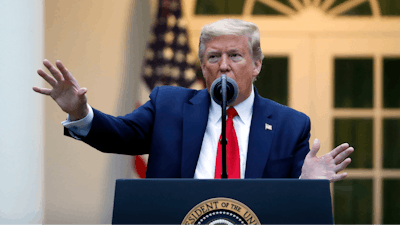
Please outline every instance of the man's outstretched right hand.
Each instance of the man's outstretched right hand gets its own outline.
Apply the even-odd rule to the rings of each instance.
[[[41,69],[38,69],[37,73],[52,86],[52,89],[33,87],[33,91],[46,95],[50,95],[63,111],[69,114],[72,121],[82,119],[87,115],[89,111],[87,103],[87,99],[86,95],[87,89],[85,88],[81,88],[76,80],[63,64],[58,59],[55,63],[57,67],[53,66],[49,61],[45,59],[43,63],[53,76],[49,76],[46,72]]]

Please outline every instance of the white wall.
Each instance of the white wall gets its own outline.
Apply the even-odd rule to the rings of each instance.
[[[58,58],[70,70],[81,86],[88,89],[87,95],[89,104],[93,107],[111,115],[122,115],[132,111],[134,104],[139,98],[139,89],[141,65],[144,49],[151,23],[150,9],[146,0],[45,0],[45,57],[54,63]],[[132,177],[132,156],[127,156],[102,153],[84,143],[64,136],[61,122],[66,119],[66,115],[51,98],[45,98],[45,135],[44,173],[45,177],[44,206],[44,223],[111,223],[112,210],[115,184],[115,179]]]
[[[44,24],[43,19],[43,0],[0,0],[0,7],[0,223],[42,223],[42,183],[43,179],[42,170],[43,161],[44,105],[43,97],[33,93],[32,86],[44,86],[41,78],[36,75],[36,71],[40,66],[40,62],[43,57]]]

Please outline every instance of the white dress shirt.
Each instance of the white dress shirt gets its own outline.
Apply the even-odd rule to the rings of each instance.
[[[201,149],[194,176],[195,179],[214,179],[215,168],[218,143],[221,133],[222,120],[221,119],[222,112],[221,111],[221,106],[212,100],[211,101],[207,125],[202,144]],[[254,88],[253,86],[251,94],[246,100],[234,107],[238,114],[233,120],[235,130],[237,135],[240,155],[241,176],[242,180],[245,176],[246,163],[248,146],[249,134],[253,110],[254,96]],[[80,137],[84,137],[89,133],[92,123],[94,115],[92,108],[89,105],[89,114],[84,118],[77,121],[71,121],[68,114],[67,120],[62,122],[62,125],[68,129],[70,134],[76,139],[80,140]]]
[[[213,179],[215,175],[216,155],[217,153],[218,143],[221,133],[222,121],[221,116],[222,118],[221,106],[212,100],[211,102],[206,130],[204,135],[200,153],[195,172],[194,178],[199,179]],[[245,174],[248,145],[250,126],[253,112],[254,94],[254,88],[253,86],[251,94],[247,99],[234,107],[238,114],[239,115],[233,118],[233,123],[238,140],[240,159],[240,165],[241,179],[245,179]]]
[[[80,136],[81,137],[86,137],[90,130],[94,116],[93,109],[88,104],[89,110],[89,112],[87,116],[81,120],[73,121],[70,120],[70,116],[68,114],[67,120],[66,120],[61,123],[64,127],[68,129],[70,135],[76,139],[81,140]]]

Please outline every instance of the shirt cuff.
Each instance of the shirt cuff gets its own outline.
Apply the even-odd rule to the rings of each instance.
[[[60,123],[66,128],[67,128],[71,136],[79,140],[83,137],[86,137],[89,132],[91,128],[94,116],[93,110],[91,106],[89,105],[88,104],[89,111],[88,115],[82,119],[81,120],[73,121],[70,120],[70,116],[68,114],[67,120],[66,120]]]

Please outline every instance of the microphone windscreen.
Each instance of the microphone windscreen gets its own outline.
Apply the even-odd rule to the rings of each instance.
[[[222,76],[225,76],[227,80],[226,85],[227,83],[227,89],[226,87],[227,93],[227,104],[228,106],[233,103],[236,99],[239,91],[237,83],[231,78],[227,77],[224,73],[223,75],[215,80],[212,84],[210,91],[211,96],[216,103],[220,105],[222,105]]]

